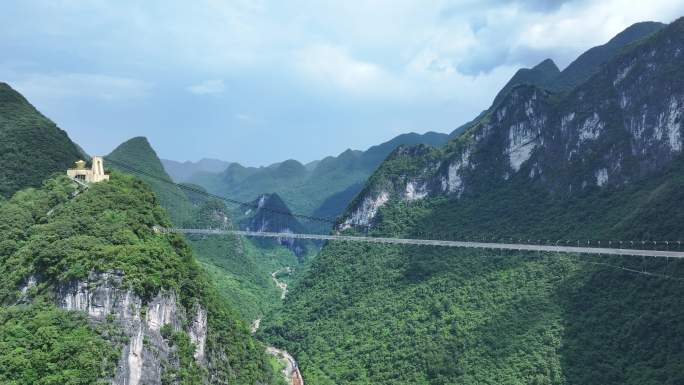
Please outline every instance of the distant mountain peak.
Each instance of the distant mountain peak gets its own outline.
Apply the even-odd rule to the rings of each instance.
[[[495,106],[499,104],[511,90],[517,86],[526,84],[548,89],[552,87],[554,80],[559,76],[560,71],[553,60],[547,58],[533,67],[531,68],[520,68],[497,95],[494,100],[493,105]]]
[[[258,196],[251,204],[249,209],[245,211],[244,218],[240,222],[240,227],[246,230],[252,231],[287,233],[296,233],[304,231],[304,227],[296,218],[291,215],[291,211],[281,197],[276,193],[266,193]],[[279,244],[287,247],[298,256],[302,256],[306,251],[305,242],[292,238],[283,238],[277,240]]]
[[[616,35],[605,44],[593,47],[582,54],[565,68],[555,80],[553,87],[555,91],[563,91],[572,89],[587,80],[593,75],[598,72],[603,65],[610,60],[629,44],[644,38],[664,28],[666,24],[654,22],[640,22],[632,25]]]
[[[148,183],[157,196],[161,204],[169,213],[174,223],[181,224],[186,221],[191,213],[191,204],[186,194],[179,188],[172,184],[172,179],[165,170],[162,163],[146,137],[139,136],[129,139],[120,145],[104,158],[109,161],[106,166],[131,174],[131,169],[121,167],[121,164],[134,168],[145,173],[133,174]]]
[[[560,71],[556,64],[551,58],[547,58],[532,68],[532,70],[543,71],[548,71],[556,73]]]
[[[220,173],[226,170],[232,163],[218,159],[212,158],[203,158],[196,162],[190,161],[179,162],[177,161],[166,159],[160,159],[167,173],[172,177],[174,181],[181,182],[189,181],[194,175],[202,173]]]

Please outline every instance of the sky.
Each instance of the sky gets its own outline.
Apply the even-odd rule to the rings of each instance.
[[[532,66],[549,57],[562,69],[588,48],[602,44],[633,23],[646,20],[670,22],[684,14],[684,1],[582,0],[414,0],[329,1],[325,0],[192,0],[4,0],[0,17],[0,80],[10,84],[63,129],[90,154],[103,155],[133,136],[146,136],[161,157],[182,161],[210,157],[252,165],[265,165],[291,158],[306,162],[351,149],[365,149],[402,133],[434,131],[448,133],[488,107],[495,95],[518,68]]]

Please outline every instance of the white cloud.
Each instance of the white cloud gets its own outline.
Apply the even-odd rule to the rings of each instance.
[[[195,85],[190,86],[186,89],[192,93],[200,95],[215,94],[222,93],[225,91],[225,87],[224,80],[220,79],[213,79],[211,80],[207,80]]]
[[[8,81],[30,99],[49,107],[55,116],[67,116],[76,123],[84,119],[79,107],[84,100],[132,100],[134,115],[113,111],[110,121],[120,123],[147,121],[140,130],[168,130],[170,117],[180,127],[189,115],[198,120],[192,123],[222,133],[224,142],[214,137],[195,151],[223,151],[231,145],[237,157],[280,156],[276,150],[263,154],[250,150],[254,131],[241,137],[240,130],[225,131],[226,122],[263,128],[274,148],[298,148],[287,144],[308,140],[307,152],[318,151],[327,156],[337,146],[363,148],[404,130],[426,129],[448,131],[488,107],[497,92],[520,66],[532,66],[550,56],[561,68],[591,46],[601,44],[632,23],[647,20],[668,22],[684,13],[684,1],[656,0],[641,3],[630,0],[377,0],[365,2],[301,0],[197,0],[191,3],[179,0],[148,0],[92,1],[57,0],[7,3],[0,14],[0,49],[7,54],[0,58],[0,80]],[[213,95],[211,103],[185,103],[193,95]],[[143,109],[137,99],[159,92],[162,97],[148,98]],[[100,109],[92,108],[92,114],[101,114]]]
[[[297,51],[294,56],[295,68],[307,78],[324,87],[330,87],[358,94],[362,94],[376,91],[378,87],[389,86],[393,81],[390,75],[378,65],[354,58],[344,49],[330,45],[313,45]]]

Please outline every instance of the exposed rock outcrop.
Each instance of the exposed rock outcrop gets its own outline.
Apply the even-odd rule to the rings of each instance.
[[[371,226],[381,207],[391,200],[416,201],[430,196],[445,195],[455,200],[466,194],[475,195],[513,180],[537,183],[553,194],[568,195],[592,188],[608,188],[631,183],[664,167],[681,154],[684,116],[684,84],[681,80],[684,66],[684,19],[680,19],[646,40],[626,50],[609,61],[587,81],[564,93],[553,93],[533,84],[516,84],[498,96],[495,104],[463,133],[441,149],[432,149],[426,146],[401,147],[391,154],[370,179],[368,185],[352,203],[338,225],[339,231],[354,226]]]
[[[93,322],[113,322],[128,340],[122,347],[122,354],[112,384],[119,385],[161,385],[162,374],[167,367],[172,367],[177,364],[172,354],[173,350],[162,334],[162,328],[168,324],[173,331],[186,331],[195,345],[195,358],[199,364],[205,362],[204,351],[207,334],[207,317],[206,310],[197,305],[189,320],[185,309],[179,305],[175,293],[162,291],[153,298],[145,302],[131,290],[122,285],[123,275],[117,271],[90,275],[87,280],[73,282],[59,286],[56,291],[56,302],[62,309],[85,312]]]

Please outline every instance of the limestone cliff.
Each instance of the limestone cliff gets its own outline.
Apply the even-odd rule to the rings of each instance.
[[[644,41],[632,46],[606,63],[598,73],[569,92],[555,94],[533,85],[518,85],[512,88],[479,120],[440,150],[424,146],[397,149],[375,173],[362,193],[353,201],[338,228],[371,224],[379,208],[392,199],[414,201],[430,196],[447,196],[455,200],[464,195],[475,195],[514,180],[527,180],[559,196],[573,195],[595,187],[606,188],[633,183],[665,167],[681,154],[684,109],[684,19],[680,19]]]
[[[205,346],[207,335],[207,323],[206,310],[200,306],[188,311],[178,303],[176,296],[173,292],[161,292],[146,302],[131,290],[122,285],[124,275],[118,271],[109,273],[91,274],[87,280],[75,280],[57,288],[56,299],[58,306],[66,310],[81,311],[87,314],[90,320],[97,323],[113,322],[129,341],[123,344],[122,354],[112,383],[117,385],[162,384],[162,375],[168,367],[178,367],[178,358],[174,356],[175,350],[162,334],[162,328],[168,325],[174,332],[183,331],[189,335],[195,349],[194,357],[199,365],[205,362]]]

